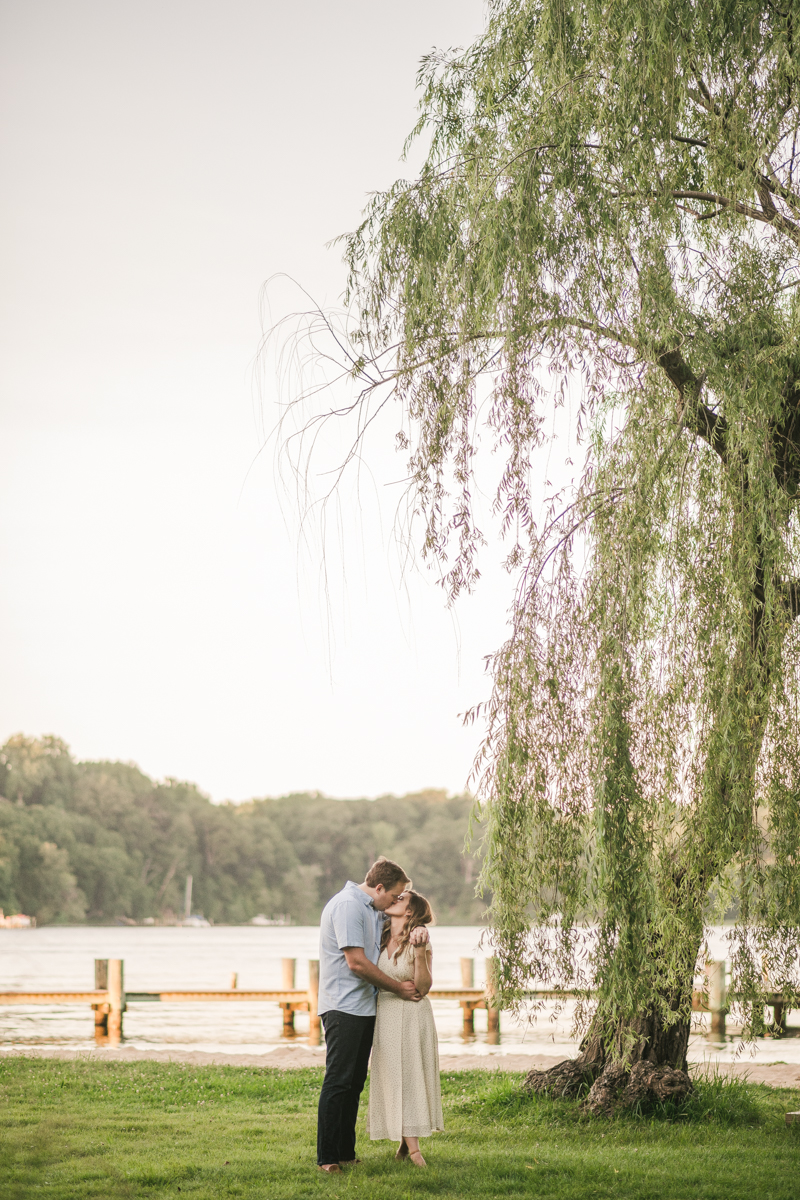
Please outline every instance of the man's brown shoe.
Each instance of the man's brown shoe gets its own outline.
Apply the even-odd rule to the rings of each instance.
[[[328,1174],[338,1173],[342,1173],[340,1165],[337,1162],[332,1164],[317,1164],[317,1169]]]

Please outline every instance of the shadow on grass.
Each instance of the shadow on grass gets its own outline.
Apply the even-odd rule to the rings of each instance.
[[[75,1123],[68,1117],[44,1117],[35,1124],[26,1125],[23,1136],[11,1144],[7,1138],[0,1140],[0,1200],[30,1200],[31,1194],[50,1190],[57,1195],[62,1195],[62,1184],[57,1178],[70,1160],[86,1160],[86,1151],[75,1143]],[[84,1181],[94,1185],[93,1194],[102,1196],[104,1200],[133,1200],[134,1193],[130,1181],[123,1179],[112,1164],[95,1163],[84,1168]]]

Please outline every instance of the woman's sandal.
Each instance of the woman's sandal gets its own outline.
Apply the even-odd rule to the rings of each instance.
[[[409,1159],[416,1167],[426,1168],[427,1164],[420,1151],[409,1153]]]
[[[400,1144],[394,1158],[398,1161],[403,1161],[409,1157],[409,1151],[406,1143],[404,1139]]]

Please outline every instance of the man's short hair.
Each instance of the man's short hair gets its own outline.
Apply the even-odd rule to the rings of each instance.
[[[401,883],[411,885],[411,882],[403,869],[396,863],[381,856],[372,866],[367,873],[365,880],[366,885],[375,889],[380,883],[386,891]]]

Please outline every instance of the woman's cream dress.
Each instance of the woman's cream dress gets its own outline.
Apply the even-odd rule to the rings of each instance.
[[[403,1136],[424,1137],[443,1129],[437,1034],[430,1000],[426,997],[418,1002],[405,1001],[391,992],[381,991],[377,1001],[377,1013],[371,1061],[367,1130],[371,1140],[390,1139],[399,1141]],[[382,951],[377,965],[384,973],[398,980],[406,981],[414,978],[413,948],[409,945],[396,961],[389,958],[386,949]]]

